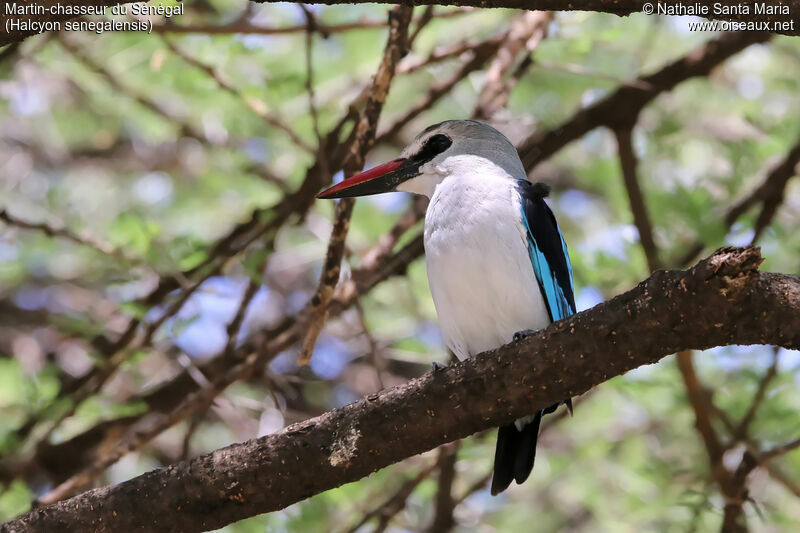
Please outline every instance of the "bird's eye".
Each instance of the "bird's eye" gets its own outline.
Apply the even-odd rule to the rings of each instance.
[[[452,140],[447,136],[443,134],[436,134],[427,139],[422,148],[414,157],[415,160],[424,161],[429,161],[439,154],[443,152],[452,145]]]
[[[442,152],[448,148],[452,143],[451,139],[445,135],[441,134],[438,134],[431,137],[426,141],[425,148],[426,149],[438,154]]]

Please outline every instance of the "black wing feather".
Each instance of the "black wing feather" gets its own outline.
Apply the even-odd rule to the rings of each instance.
[[[538,283],[550,317],[553,322],[576,312],[571,267],[565,243],[554,216],[544,199],[549,194],[549,188],[543,183],[532,184],[526,180],[518,180],[518,190],[521,197],[523,221],[528,226],[529,250],[532,262],[539,261],[539,265],[534,264]],[[539,411],[529,423],[523,426],[520,432],[514,423],[499,428],[495,456],[491,492],[494,496],[506,489],[514,479],[519,485],[528,478],[535,462],[537,440],[542,416],[553,412],[562,403],[566,404],[572,413],[572,402],[569,398]],[[547,273],[547,279],[542,279],[538,269]],[[556,290],[553,284],[554,280],[561,291]],[[541,264],[542,258],[547,266]]]
[[[572,314],[576,311],[574,296],[571,267],[565,245],[555,217],[544,199],[549,192],[549,188],[541,183],[532,183],[526,180],[518,180],[517,188],[521,198],[523,212],[526,219],[532,237],[554,275]],[[541,285],[543,280],[538,280],[553,322],[563,317],[554,317],[554,311],[544,289]]]

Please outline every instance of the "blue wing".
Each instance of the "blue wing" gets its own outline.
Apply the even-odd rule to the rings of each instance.
[[[541,292],[544,296],[549,315],[553,322],[574,314],[576,310],[575,306],[572,268],[566,244],[553,214],[544,200],[549,191],[545,184],[533,184],[525,180],[518,180],[517,188],[521,199],[522,222],[527,231],[528,251]]]
[[[575,313],[575,308],[572,269],[566,244],[553,214],[544,200],[549,188],[540,183],[532,184],[526,180],[518,180],[517,186],[521,202],[521,221],[526,230],[528,250],[532,265],[551,320],[555,322]],[[571,397],[543,409],[533,415],[500,428],[498,435],[491,492],[497,494],[506,488],[514,478],[520,484],[528,477],[534,464],[536,443],[542,416],[554,412],[563,402],[572,414]]]

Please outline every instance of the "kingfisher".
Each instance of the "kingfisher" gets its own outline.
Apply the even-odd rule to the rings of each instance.
[[[426,128],[402,152],[400,157],[342,181],[317,195],[325,199],[362,196],[402,190],[430,198],[424,221],[424,243],[428,279],[445,345],[460,360],[517,340],[575,313],[572,269],[566,243],[553,213],[545,201],[549,189],[544,183],[530,183],[515,146],[501,133],[487,124],[471,120],[449,120]],[[520,485],[528,478],[533,467],[541,419],[564,403],[572,414],[572,402],[569,398],[498,429],[491,493],[497,495],[508,487],[513,479]]]

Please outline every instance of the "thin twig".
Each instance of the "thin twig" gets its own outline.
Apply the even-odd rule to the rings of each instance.
[[[724,216],[724,223],[726,232],[730,230],[740,217],[746,213],[753,206],[761,204],[762,208],[754,226],[754,232],[751,244],[755,243],[770,223],[783,199],[785,190],[790,179],[797,175],[797,166],[800,162],[800,140],[798,140],[779,163],[769,172],[758,187],[731,207]],[[676,263],[686,265],[694,261],[705,248],[705,244],[698,239]]]
[[[285,133],[297,147],[311,154],[315,154],[314,148],[298,135],[296,131],[283,122],[278,116],[270,111],[268,105],[261,99],[246,96],[237,88],[214,67],[204,63],[187,53],[166,37],[162,36],[163,41],[169,50],[176,54],[188,64],[193,66],[207,74],[220,88],[232,95],[246,106],[252,112],[268,124]]]
[[[746,533],[748,530],[746,523],[746,518],[743,512],[743,506],[746,502],[751,500],[746,485],[747,476],[758,466],[758,462],[754,456],[746,449],[741,460],[733,475],[729,474],[730,480],[728,485],[722,487],[725,500],[723,522],[721,526],[721,533]]]
[[[641,245],[645,254],[649,270],[654,271],[661,267],[658,255],[658,250],[654,240],[652,226],[637,174],[637,163],[632,142],[632,126],[615,129],[614,133],[617,140],[619,157],[626,190],[628,195],[631,211],[633,215],[635,225],[638,231]]]
[[[347,530],[346,533],[354,533],[375,517],[379,517],[380,522],[385,528],[391,518],[401,511],[405,506],[405,502],[417,486],[430,476],[438,466],[438,462],[433,462],[428,466],[420,470],[414,477],[407,480],[401,485],[397,491],[379,505],[364,514],[361,519]],[[376,530],[380,530],[380,523],[376,528]]]
[[[315,98],[313,68],[313,39],[314,31],[318,29],[319,25],[312,13],[304,4],[300,4],[307,21],[307,29],[305,37],[305,51],[306,81],[305,85],[308,96],[309,104],[309,111],[312,121],[313,130],[317,139],[317,156],[320,157],[319,150],[322,144],[322,137],[320,132],[318,112],[315,102]]]
[[[503,106],[511,89],[506,79],[518,57],[523,53],[530,54],[536,49],[541,41],[546,37],[548,26],[552,18],[552,12],[534,11],[521,12],[513,18],[510,28],[486,72],[484,85],[478,97],[474,112],[472,117],[481,120],[488,120]]]
[[[167,429],[185,418],[201,411],[206,408],[231,384],[253,371],[255,367],[272,358],[293,343],[298,338],[300,322],[295,322],[295,326],[281,333],[258,349],[250,351],[243,361],[234,366],[214,382],[187,397],[169,413],[151,413],[136,421],[114,447],[102,454],[90,465],[62,483],[37,500],[36,505],[48,505],[69,497],[80,491],[105,470],[125,455],[139,448]],[[228,327],[228,341],[223,352],[225,358],[232,358],[233,352],[245,312],[256,291],[250,289],[255,283],[251,282],[244,294],[236,313]]]
[[[374,77],[364,109],[354,131],[355,137],[348,151],[349,155],[344,165],[345,176],[353,175],[362,168],[365,154],[374,143],[378,119],[389,91],[397,64],[406,51],[408,28],[411,18],[412,8],[405,6],[393,8],[390,14],[390,32],[381,62]],[[337,206],[335,219],[318,288],[312,300],[312,310],[307,332],[300,351],[299,364],[306,364],[310,361],[316,340],[323,327],[339,276],[345,240],[354,204],[354,199],[341,199]]]
[[[366,320],[365,313],[360,298],[357,298],[354,304],[362,331],[367,340],[369,347],[369,358],[375,372],[377,382],[380,389],[385,388],[385,384],[382,376],[385,365],[380,356],[379,351],[380,349],[376,340],[369,330]]]
[[[324,325],[330,303],[339,277],[344,250],[345,239],[349,228],[349,223],[355,203],[353,199],[345,198],[337,203],[334,223],[329,240],[328,247],[318,288],[311,301],[312,311],[306,334],[300,350],[298,364],[305,365],[309,363],[318,337]]]
[[[453,484],[455,479],[456,472],[455,467],[460,443],[457,441],[447,445],[443,446],[439,448],[439,457],[437,462],[439,470],[438,483],[438,488],[435,499],[433,520],[428,530],[429,533],[444,533],[451,530],[455,524],[453,513],[456,505],[452,493]]]
[[[398,74],[406,74],[415,72],[423,68],[436,64],[472,51],[486,41],[479,41],[472,39],[467,39],[460,42],[449,44],[444,44],[436,47],[425,58],[410,55],[403,59],[398,67]],[[503,34],[490,39],[498,45],[500,41],[504,38]]]
[[[758,457],[759,464],[767,462],[777,457],[792,451],[800,447],[800,438],[799,438],[762,452]]]
[[[773,358],[772,363],[767,371],[759,381],[758,387],[748,410],[735,430],[733,434],[734,437],[742,440],[747,438],[749,427],[753,420],[758,409],[766,396],[766,392],[771,382],[777,375],[777,371],[779,360],[779,349],[773,347]]]
[[[141,263],[140,259],[129,257],[122,251],[113,247],[106,243],[101,242],[87,236],[81,236],[71,231],[65,227],[55,227],[49,224],[42,222],[36,223],[23,220],[12,215],[4,208],[0,210],[0,219],[8,225],[28,230],[32,230],[41,232],[48,236],[61,238],[91,249],[99,253],[113,258],[119,260],[131,263]]]
[[[707,392],[698,378],[693,364],[691,351],[682,351],[677,354],[677,363],[682,375],[686,389],[689,402],[694,412],[696,427],[702,439],[709,458],[710,466],[713,473],[717,478],[722,470],[722,456],[725,449],[711,422],[709,401]]]
[[[480,69],[496,51],[502,39],[491,39],[481,43],[467,53],[467,58],[463,60],[459,68],[448,78],[433,83],[423,97],[390,125],[384,131],[378,135],[376,142],[380,143],[385,142],[397,135],[402,128],[422,113],[430,108],[443,97],[450,92],[453,87],[463,80],[471,73]]]
[[[424,8],[422,15],[415,20],[415,27],[408,37],[408,48],[411,48],[422,30],[434,17],[435,9],[435,5],[429,5]]]
[[[255,25],[244,17],[229,24],[219,25],[179,25],[172,23],[169,19],[163,24],[153,26],[153,33],[174,33],[178,34],[191,33],[197,33],[214,35],[219,34],[247,34],[270,35],[283,35],[306,32],[307,24],[299,24],[281,27],[270,27]],[[383,20],[361,20],[352,22],[330,25],[317,24],[321,34],[328,35],[361,30],[377,29],[387,27],[387,22]],[[465,7],[460,9],[441,10],[432,15],[437,19],[453,18],[477,12],[474,8]],[[418,24],[422,17],[415,19]]]
[[[518,145],[518,150],[526,170],[530,172],[537,165],[571,142],[576,140],[597,127],[606,126],[614,128],[620,125],[629,125],[634,117],[647,105],[663,92],[668,91],[684,81],[693,77],[706,75],[715,67],[738,52],[752,44],[769,40],[772,34],[753,32],[733,32],[724,34],[652,74],[640,77],[635,84],[626,84],[598,102],[580,110],[559,126],[552,129],[535,132]]]
[[[194,138],[203,141],[207,140],[204,134],[194,126],[184,121],[165,107],[156,99],[152,99],[134,90],[123,83],[108,69],[93,59],[71,40],[62,34],[58,41],[65,50],[86,67],[100,75],[114,90],[126,96],[169,123],[177,127],[181,135]]]

